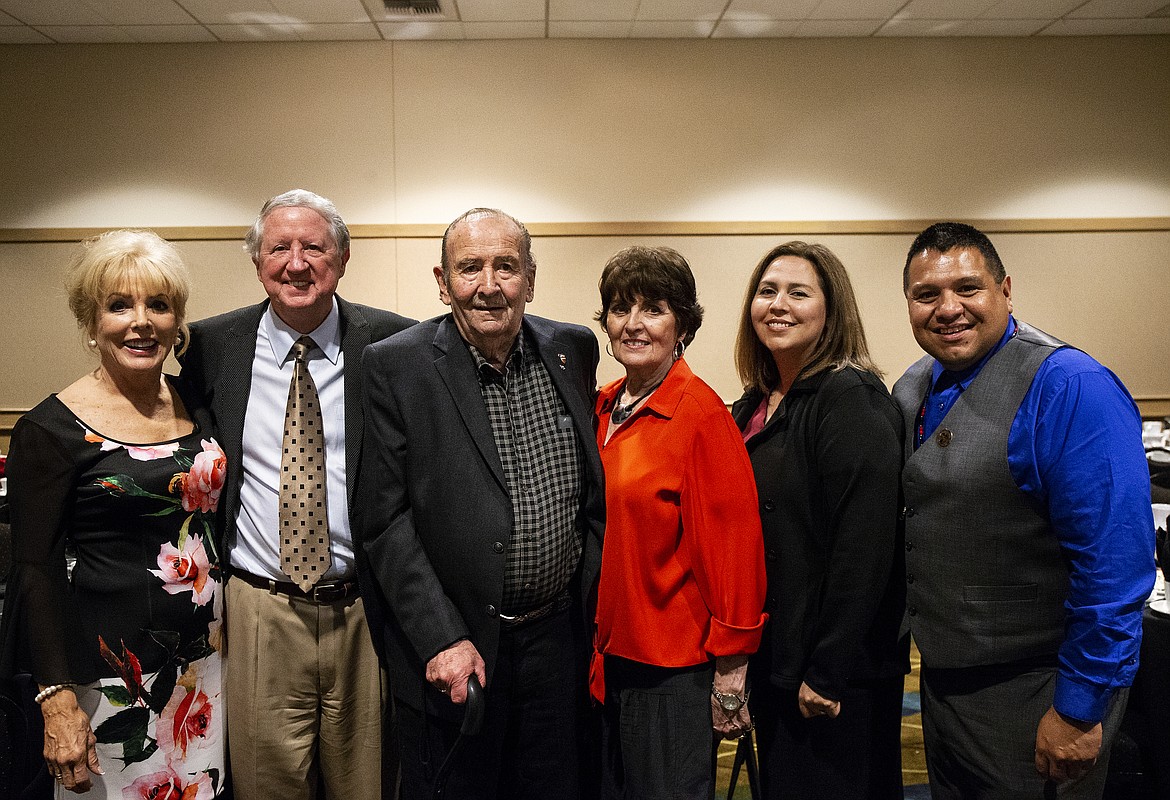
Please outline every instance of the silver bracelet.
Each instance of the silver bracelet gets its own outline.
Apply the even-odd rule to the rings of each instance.
[[[47,699],[60,691],[68,688],[72,688],[73,684],[65,683],[48,686],[41,690],[34,698],[35,702],[39,705],[43,703]]]

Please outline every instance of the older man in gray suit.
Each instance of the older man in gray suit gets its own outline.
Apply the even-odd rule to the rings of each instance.
[[[363,362],[367,421],[357,525],[387,621],[380,632],[398,710],[404,799],[430,798],[437,766],[457,736],[468,677],[475,674],[488,690],[485,730],[462,752],[448,788],[451,797],[516,800],[577,797],[590,613],[600,564],[604,495],[591,415],[598,344],[590,330],[525,314],[537,277],[528,232],[516,219],[493,209],[472,209],[452,223],[444,237],[442,264],[434,269],[441,299],[452,311],[368,348]]]
[[[314,800],[319,781],[330,798],[378,800],[383,794],[382,732],[385,692],[356,580],[361,552],[354,547],[349,518],[363,432],[359,370],[362,349],[410,325],[413,321],[388,312],[350,303],[335,295],[349,258],[349,231],[332,202],[309,191],[291,190],[266,202],[245,243],[269,300],[190,325],[192,342],[183,360],[183,377],[199,387],[217,422],[229,469],[225,501],[228,578],[226,586],[226,683],[231,771],[236,798],[243,800]],[[306,397],[310,386],[323,453],[307,466],[324,476],[308,504],[326,511],[312,547],[291,540],[286,508],[307,502],[292,495],[286,471],[307,468],[290,461],[290,438],[301,435],[290,426],[295,396]]]

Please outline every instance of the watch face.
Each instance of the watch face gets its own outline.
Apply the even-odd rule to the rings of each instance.
[[[734,695],[720,696],[720,703],[723,709],[728,712],[734,712],[738,711],[742,704],[740,698]]]

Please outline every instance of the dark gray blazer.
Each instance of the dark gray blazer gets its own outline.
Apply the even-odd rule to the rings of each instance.
[[[450,314],[427,321],[367,349],[363,363],[366,426],[358,501],[355,508],[355,534],[366,554],[386,623],[380,635],[395,697],[415,707],[455,715],[455,708],[424,681],[425,665],[433,656],[460,639],[469,638],[485,660],[490,684],[498,649],[504,573],[513,520],[511,502],[472,357]],[[584,485],[577,526],[583,537],[582,557],[572,588],[583,670],[601,557],[604,511],[602,468],[595,444],[592,411],[598,350],[596,339],[588,329],[526,315],[523,324],[568,411],[585,455]]]
[[[269,304],[266,300],[260,304],[235,310],[191,324],[191,343],[179,362],[184,366],[180,377],[189,383],[213,414],[219,430],[219,441],[228,460],[228,476],[222,505],[225,515],[225,545],[235,541],[235,520],[239,508],[242,479],[242,442],[259,322]],[[391,312],[351,303],[337,296],[344,362],[347,492],[352,510],[362,440],[363,418],[360,390],[360,361],[365,347],[412,325],[414,321]]]

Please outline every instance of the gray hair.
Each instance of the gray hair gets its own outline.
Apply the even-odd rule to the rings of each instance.
[[[526,273],[530,280],[535,273],[537,265],[531,250],[531,237],[526,227],[518,219],[498,209],[478,207],[468,210],[451,222],[445,231],[442,240],[441,267],[444,276],[449,278],[451,265],[448,252],[448,241],[455,228],[463,222],[471,218],[492,217],[507,220],[514,224],[520,234],[520,257]]]
[[[277,208],[288,207],[301,207],[308,208],[318,213],[329,223],[335,244],[342,254],[350,248],[350,234],[344,221],[332,201],[305,189],[294,189],[271,198],[263,206],[258,216],[245,237],[244,248],[254,261],[259,259],[265,221],[268,215]]]

